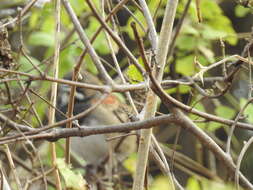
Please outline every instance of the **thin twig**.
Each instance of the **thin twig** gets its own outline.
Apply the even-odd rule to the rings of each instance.
[[[230,56],[221,60],[206,67],[203,67],[202,65],[202,69],[196,74],[195,74],[193,78],[195,79],[196,78],[203,78],[203,74],[208,71],[230,60],[236,59],[235,58],[244,63],[249,63],[247,64],[253,65],[253,62],[249,61],[248,59],[238,55],[233,55],[231,56]]]
[[[54,78],[58,78],[59,64],[59,60],[60,40],[60,23],[61,25],[60,18],[60,8],[61,0],[56,0],[55,3],[55,21],[56,19],[55,26],[55,46],[54,57],[53,72],[53,76]],[[54,175],[56,183],[56,189],[58,190],[62,190],[61,182],[59,173],[56,162],[57,161],[56,148],[55,144],[53,141],[50,145],[51,153],[51,160],[53,168],[55,168],[54,173]],[[57,89],[57,87],[58,83],[54,82],[52,82],[51,87],[51,92],[50,101],[53,106],[56,107]],[[55,121],[55,110],[53,107],[49,107],[49,115],[48,122],[49,124],[53,124]]]
[[[202,21],[202,16],[201,12],[200,7],[201,0],[196,0],[196,7],[198,22],[201,23]]]
[[[1,172],[0,177],[1,177],[0,184],[0,189],[3,190],[12,190],[7,180],[4,175],[4,173],[1,167],[0,169],[0,174]]]
[[[19,18],[25,19],[24,18],[24,17],[36,2],[38,0],[32,0],[30,1],[29,1],[26,5],[21,11],[19,15],[18,15],[13,19],[6,23],[2,25],[0,25],[0,29],[12,24],[17,22]],[[19,22],[21,22],[20,20]]]
[[[174,21],[178,0],[173,1],[167,1],[164,17],[161,30],[158,44],[152,44],[152,47],[158,47],[157,52],[155,52],[154,65],[155,71],[150,71],[156,76],[159,83],[162,81],[165,66],[167,58],[168,49],[171,37],[172,32],[172,28]],[[151,129],[147,130],[141,130],[141,134],[138,153],[137,166],[133,186],[133,190],[143,190],[144,184],[144,180],[148,158],[149,149],[151,140],[152,130]],[[146,119],[154,116],[156,109],[158,99],[150,89],[147,96],[145,108],[144,113],[144,118]],[[175,189],[172,179],[172,184],[171,189]],[[152,39],[151,43],[157,41],[154,39]],[[148,26],[153,28],[153,25]],[[147,6],[143,6],[142,9],[146,7]],[[146,19],[150,19],[147,16]],[[149,22],[153,22],[151,19]],[[147,63],[146,67],[149,66]],[[152,35],[151,37],[156,37]],[[148,12],[150,11],[146,10]]]
[[[62,0],[62,2],[73,23],[78,34],[85,47],[86,47],[89,54],[92,60],[96,66],[100,73],[102,78],[108,83],[106,84],[113,84],[113,80],[111,78],[108,74],[100,60],[96,52],[92,46],[80,23],[75,13],[68,0]]]
[[[45,75],[36,64],[34,64],[32,60],[26,53],[23,46],[20,47],[21,52],[28,61],[33,67],[36,71],[37,70],[40,75],[43,76]]]
[[[37,176],[33,178],[28,180],[26,183],[25,188],[24,186],[24,190],[28,190],[30,185],[33,183],[34,183],[38,180],[39,180],[45,176],[50,174],[51,173],[55,170],[55,168],[51,168],[47,171],[44,172],[46,173],[39,175],[37,175]]]
[[[181,29],[183,25],[183,23],[185,19],[187,14],[192,0],[188,0],[185,6],[181,17],[177,24],[174,34],[171,41],[169,45],[168,55],[166,56],[170,57],[172,54],[174,50],[176,40],[179,35]]]
[[[217,94],[210,94],[208,93],[203,89],[195,82],[194,82],[192,78],[188,77],[186,77],[193,85],[200,95],[201,94],[203,96],[205,97],[203,98],[208,98],[212,99],[220,97],[226,93],[230,88],[231,87],[231,83],[229,82],[227,83],[225,88],[223,89],[222,90],[222,91]]]
[[[123,92],[136,90],[140,90],[147,89],[148,85],[146,82],[144,82],[136,84],[121,84],[123,85],[114,84],[113,87],[106,85],[98,85],[85,83],[81,82],[77,82],[69,80],[54,78],[46,75],[42,77],[18,71],[11,70],[5,69],[0,68],[0,72],[12,73],[27,77],[30,79],[24,79],[20,78],[20,80],[31,81],[41,80],[60,83],[61,84],[65,84],[71,86],[75,86],[77,87],[91,89],[106,93],[113,92]],[[160,83],[167,89],[174,87],[177,85],[190,85],[194,84],[190,82],[183,78],[184,79],[172,80],[165,80]],[[211,82],[222,81],[227,80],[222,77],[208,77],[204,79],[204,82]],[[193,81],[200,82],[201,80],[197,77],[198,78],[193,78]]]
[[[4,146],[5,152],[7,156],[8,160],[11,170],[13,173],[16,185],[18,190],[22,190],[22,186],[19,178],[17,174],[17,172],[12,158],[10,150],[8,146],[8,145],[5,144]]]
[[[139,0],[139,2],[143,11],[143,14],[147,23],[149,31],[149,40],[150,40],[153,52],[155,52],[156,53],[158,45],[158,38],[154,23],[150,12],[146,2],[145,0]]]
[[[4,115],[0,113],[0,121],[4,123],[11,128],[15,130],[19,129],[21,131],[30,131],[35,130],[35,129],[25,125],[19,124],[13,121]]]
[[[249,104],[253,102],[253,98],[251,98],[251,99],[247,101],[245,105],[240,110],[235,119],[233,124],[230,129],[229,132],[227,140],[226,151],[226,152],[229,156],[230,154],[231,140],[233,135],[236,124],[239,120],[241,117],[241,116],[246,109]]]
[[[235,181],[237,189],[238,190],[239,190],[239,178],[241,177],[240,174],[241,174],[240,171],[240,166],[243,158],[246,152],[250,146],[253,142],[253,137],[251,137],[244,145],[238,157],[238,158],[236,166],[235,175]],[[253,187],[250,188],[253,189]]]
[[[29,135],[38,134],[44,131],[46,131],[50,129],[55,128],[55,127],[64,125],[69,122],[72,121],[77,120],[84,117],[85,116],[91,112],[99,105],[108,97],[108,94],[104,94],[98,99],[99,100],[90,107],[83,112],[80,113],[70,118],[68,118],[64,120],[50,124],[41,128],[37,129],[36,132],[30,131],[22,134],[26,135],[25,136]],[[0,142],[2,139],[2,141],[10,139],[14,139],[19,137],[23,135],[18,134],[11,137],[4,137],[0,138]]]
[[[177,108],[173,108],[172,110],[175,115],[176,120],[177,119],[176,123],[178,124],[182,127],[190,131],[196,136],[197,136],[199,140],[211,150],[217,157],[219,159],[232,171],[235,172],[236,168],[231,157],[226,154],[212,139],[193,123],[193,121],[191,120],[186,116],[178,109]],[[171,108],[172,105],[176,107],[178,107],[179,104],[181,109],[185,110],[185,105],[181,107],[182,102],[179,102],[166,93],[164,91],[159,84],[153,75],[150,67],[148,65],[144,68],[148,68],[148,70],[147,71],[153,84],[154,84],[153,88],[152,88],[161,99],[162,101],[168,109],[172,109]],[[240,177],[241,180],[243,185],[248,188],[253,189],[253,186],[248,180],[242,173],[239,173]],[[193,110],[192,108],[191,113]]]
[[[118,46],[122,48],[122,49],[126,54],[139,71],[144,75],[145,74],[145,70],[143,68],[138,62],[138,61],[133,55],[123,42],[121,40],[112,30],[103,20],[99,15],[96,10],[93,4],[90,0],[88,0],[86,1],[88,5],[91,9],[94,15],[100,23],[108,33],[109,35],[110,33],[111,38],[116,42]]]

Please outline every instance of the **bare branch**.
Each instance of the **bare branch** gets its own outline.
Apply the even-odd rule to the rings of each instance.
[[[48,132],[41,133],[41,130],[38,130],[34,133],[26,134],[26,137],[12,136],[8,137],[8,139],[6,138],[1,138],[0,141],[0,146],[1,144],[12,143],[18,141],[22,141],[28,139],[32,139],[41,140],[45,139],[53,141],[57,140],[60,138],[75,137],[73,136],[83,137],[91,135],[100,134],[113,133],[124,132],[128,132],[132,130],[145,129],[153,127],[157,127],[160,125],[170,123],[174,121],[174,116],[172,115],[163,115],[165,116],[160,116],[142,121],[133,122],[129,123],[124,123],[116,125],[100,126],[93,127],[81,126],[78,128],[60,128],[52,130]]]

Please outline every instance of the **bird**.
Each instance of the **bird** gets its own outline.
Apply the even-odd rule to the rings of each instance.
[[[116,158],[121,160],[125,159],[128,155],[136,151],[136,147],[137,137],[133,135],[126,137],[121,143],[122,138],[117,138],[117,140],[112,140],[112,142],[108,142],[106,139],[109,137],[114,137],[121,134],[112,134],[106,135],[101,134],[84,137],[71,137],[71,150],[80,157],[85,160],[87,164],[96,166],[100,164],[109,154],[110,148],[109,144],[111,144],[111,148],[115,149],[117,145],[121,142]],[[131,110],[125,104],[121,103],[117,96],[111,94],[98,106],[90,113],[82,118],[79,119],[78,122],[80,126],[95,126],[119,124],[128,120],[128,113],[125,112],[126,109]],[[101,93],[97,91],[78,87],[76,89],[73,115],[79,114],[87,109],[93,105],[101,95]],[[57,94],[57,108],[63,112],[63,113],[67,113],[69,98],[70,90],[70,86],[66,85],[59,85]],[[97,85],[102,84],[100,80],[97,77],[86,71],[80,73],[81,76],[79,82],[83,82]],[[59,121],[64,119],[63,114],[56,113],[56,120]],[[73,77],[71,74],[67,74],[64,78],[69,80]]]

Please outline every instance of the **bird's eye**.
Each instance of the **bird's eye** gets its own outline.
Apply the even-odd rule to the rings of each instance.
[[[69,97],[71,89],[70,86],[66,85],[62,85],[58,86],[58,102],[57,100],[58,107],[66,106],[67,105],[69,101]],[[85,95],[82,90],[83,89],[77,88],[75,94],[75,101],[82,102],[80,101],[85,101],[87,97]]]

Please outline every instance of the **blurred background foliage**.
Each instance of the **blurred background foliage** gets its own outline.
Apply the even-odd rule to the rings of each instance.
[[[201,0],[200,7],[203,22],[199,23],[196,10],[196,2],[192,1],[178,37],[176,40],[174,50],[169,59],[166,68],[165,79],[176,79],[186,76],[192,76],[197,73],[199,69],[194,62],[195,56],[201,65],[206,66],[233,54],[240,54],[244,46],[252,35],[251,31],[253,15],[251,5],[246,6],[235,1],[223,0],[216,1],[212,0]],[[54,7],[53,3],[47,3],[43,6],[33,8],[23,21],[22,26],[22,35],[23,39],[20,38],[20,26],[10,27],[9,29],[10,41],[18,63],[19,70],[25,72],[38,75],[39,73],[32,66],[29,60],[23,55],[18,52],[21,44],[29,56],[32,62],[40,67],[43,71],[49,71],[54,50],[54,32],[55,28],[54,11]],[[248,97],[249,85],[249,80],[248,71],[244,70],[237,75],[237,79],[234,83],[232,89],[223,97],[217,99],[201,100],[202,96],[188,86],[181,85],[169,89],[166,91],[189,105],[193,106],[201,111],[212,113],[228,119],[234,119],[241,107],[245,104]],[[60,55],[60,68],[59,75],[61,78],[71,71],[84,47],[73,29],[73,25],[63,7],[61,15],[61,31],[62,49]],[[128,11],[119,11],[118,16],[117,24],[110,23],[110,26],[117,31],[131,51],[138,57],[138,52],[130,23],[137,20],[137,29],[143,38],[147,51],[150,47],[147,36],[147,25],[141,11],[136,7],[134,3],[128,3],[127,7],[132,12],[132,16]],[[100,26],[99,22],[93,17],[90,10],[84,0],[69,0],[79,18],[86,33],[91,38]],[[93,43],[93,46],[105,64],[106,68],[113,77],[117,76],[116,71],[112,68],[110,50],[106,42],[104,33],[102,31]],[[133,83],[143,81],[143,77],[133,65],[129,65],[127,59],[123,54],[120,48],[114,43],[114,50],[117,56],[120,61],[120,65],[127,75],[129,81]],[[207,189],[232,189],[231,185],[225,185],[214,181],[202,180],[201,188],[195,175],[188,178],[186,188],[190,190]],[[159,33],[165,8],[166,0],[147,0],[152,15],[155,21],[157,30]],[[213,133],[221,140],[225,142],[227,130],[220,124],[213,122],[198,122],[197,125],[208,132]],[[15,12],[6,16],[0,14],[0,19],[5,20],[11,19],[18,7],[23,7],[26,1],[22,0],[1,0],[0,5],[0,12],[3,10],[12,10]],[[168,190],[167,180],[163,176],[157,175],[152,181],[150,190]],[[238,132],[243,136],[233,138],[234,151],[237,152],[242,148],[239,144],[251,134],[244,132]],[[37,81],[32,83],[33,86],[40,89],[40,94],[46,96],[49,89],[50,83]],[[97,75],[98,73],[90,57],[86,55],[84,61],[83,67],[92,73]],[[133,155],[125,161],[124,165],[132,174],[134,170],[136,155]],[[175,26],[176,27],[188,0],[180,0],[177,12]],[[253,167],[246,167],[253,159],[248,155],[244,165],[243,171],[253,180],[253,174],[249,171],[253,171]],[[41,101],[37,101],[35,105],[41,118],[44,116],[47,105]],[[253,105],[249,105],[244,114],[246,115],[245,121],[253,123]],[[215,69],[204,76],[218,76],[222,75],[221,69]],[[94,0],[97,9],[101,11],[101,5],[99,0]],[[213,86],[205,85],[206,90],[213,90]],[[31,118],[33,124],[37,124],[35,119]],[[197,116],[191,116],[192,119],[197,120]],[[161,105],[160,111],[164,112]],[[221,43],[225,43],[224,49]],[[180,146],[179,150],[184,148]]]

